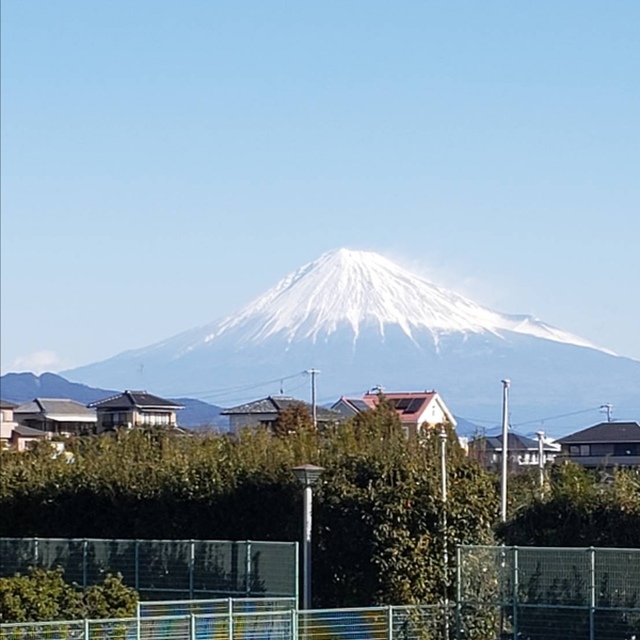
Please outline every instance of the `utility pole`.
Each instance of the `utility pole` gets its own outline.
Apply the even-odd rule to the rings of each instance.
[[[510,385],[510,379],[502,379],[503,391],[502,422],[502,466],[501,489],[501,521],[506,523],[507,515],[507,482],[508,460],[508,392]]]
[[[440,445],[441,469],[441,488],[442,510],[443,559],[444,583],[445,625],[445,638],[449,638],[449,631],[448,588],[449,584],[448,575],[448,548],[447,525],[447,476],[446,455],[447,433],[444,426],[439,433]]]
[[[544,470],[545,466],[544,453],[544,438],[545,434],[544,431],[539,431],[536,433],[538,441],[538,457],[539,479],[540,497],[542,498],[544,495]]]
[[[317,428],[317,413],[316,390],[316,375],[320,373],[320,370],[313,368],[310,369],[305,372],[311,376],[311,394],[312,414],[312,418],[314,429]]]

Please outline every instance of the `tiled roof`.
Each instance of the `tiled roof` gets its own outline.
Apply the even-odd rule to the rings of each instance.
[[[69,399],[53,398],[36,398],[32,401],[21,405],[14,409],[14,414],[17,420],[24,414],[39,414],[49,419],[63,421],[81,421],[96,422],[96,417],[95,412],[84,405],[75,401]]]
[[[46,437],[47,434],[43,431],[23,425],[17,425],[13,431],[22,437]]]
[[[604,422],[574,433],[558,440],[559,444],[619,443],[625,443],[640,442],[640,423],[636,422]]]
[[[344,401],[348,403],[356,410],[360,412],[366,411],[374,408],[363,399],[355,398],[343,398]]]
[[[110,397],[103,400],[91,403],[88,407],[94,407],[98,409],[121,409],[125,410],[133,408],[150,409],[181,409],[184,407],[173,401],[156,396],[145,391],[126,390],[121,394]]]
[[[269,396],[269,397],[227,409],[221,412],[222,415],[265,415],[277,414],[293,405],[303,404],[311,414],[312,406],[307,403],[288,396]],[[316,415],[319,420],[331,420],[339,417],[339,413],[316,405]]]

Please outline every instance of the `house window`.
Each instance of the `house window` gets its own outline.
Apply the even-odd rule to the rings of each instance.
[[[591,455],[590,445],[586,444],[581,445],[570,445],[569,450],[569,454],[573,456],[579,456],[583,457]]]
[[[598,456],[605,456],[610,455],[614,453],[614,448],[612,444],[591,444],[591,455]]]
[[[613,454],[616,456],[627,456],[640,455],[640,445],[636,443],[621,443],[619,444],[615,444],[613,448]]]

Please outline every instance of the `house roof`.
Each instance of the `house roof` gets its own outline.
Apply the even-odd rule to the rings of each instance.
[[[349,398],[342,395],[337,402],[332,406],[332,410],[334,408],[341,402],[345,404],[356,413],[365,411],[374,408],[373,404],[368,404],[364,399],[356,398]]]
[[[82,404],[69,399],[55,398],[36,398],[32,401],[21,405],[14,409],[15,418],[19,420],[21,415],[32,414],[39,414],[48,419],[59,422],[96,422],[96,413]]]
[[[94,407],[99,410],[104,409],[119,409],[126,410],[134,408],[141,409],[181,409],[184,407],[176,402],[159,397],[142,390],[125,390],[123,393],[89,404],[88,407]]]
[[[420,415],[427,407],[432,400],[437,399],[443,411],[451,423],[455,426],[456,422],[444,404],[436,391],[426,391],[422,392],[397,392],[389,393],[385,392],[381,395],[393,406],[402,422],[414,423]],[[374,408],[379,404],[380,398],[380,394],[376,393],[368,393],[362,398],[369,408]]]
[[[222,415],[268,415],[277,414],[293,405],[297,405],[302,404],[311,411],[311,405],[305,402],[289,396],[269,396],[269,397],[227,409],[221,412]],[[339,417],[339,413],[316,405],[316,413],[318,420],[332,420]]]
[[[538,442],[524,435],[513,432],[509,432],[507,438],[507,446],[509,451],[538,450]],[[484,444],[489,448],[498,451],[502,451],[503,438],[500,434],[499,436],[488,436],[490,437],[481,436],[472,440],[470,444]],[[559,450],[557,446],[554,446],[544,441],[543,446],[544,451],[552,451],[556,452]]]
[[[557,441],[561,444],[575,444],[582,443],[586,444],[595,443],[629,443],[636,442],[640,443],[640,423],[631,421],[632,422],[606,422],[595,425],[569,435]]]
[[[12,402],[1,399],[0,400],[0,409],[15,409],[18,405]]]
[[[30,427],[23,425],[18,425],[13,429],[13,433],[17,434],[20,437],[46,437],[47,433],[41,430]]]

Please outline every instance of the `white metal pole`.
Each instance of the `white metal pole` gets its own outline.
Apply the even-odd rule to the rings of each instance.
[[[441,458],[441,493],[443,513],[442,519],[443,531],[443,553],[444,585],[444,615],[445,637],[449,638],[449,629],[448,618],[449,614],[448,605],[448,548],[447,525],[447,479],[446,456],[446,448],[447,434],[444,427],[439,434],[441,446],[440,450]]]
[[[314,428],[317,428],[317,412],[316,389],[316,375],[321,371],[313,368],[307,371],[311,377],[311,393],[312,415],[312,419]]]
[[[510,380],[505,379],[501,381],[503,386],[502,428],[502,465],[501,488],[501,521],[506,523],[507,515],[507,483],[508,461],[508,391],[510,384]]]
[[[543,430],[536,433],[538,440],[538,457],[539,479],[539,485],[541,498],[544,493],[544,469],[545,465],[544,454],[544,434]]]
[[[312,521],[312,487],[308,485],[304,487],[303,506],[303,524],[304,532],[303,555],[303,564],[304,570],[303,581],[303,609],[307,610],[311,608],[311,543]]]

